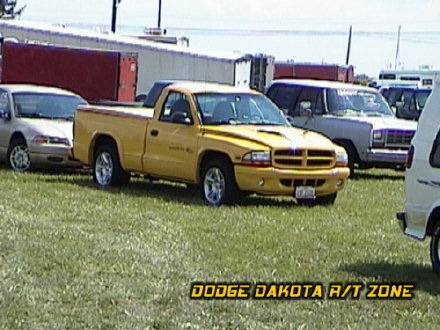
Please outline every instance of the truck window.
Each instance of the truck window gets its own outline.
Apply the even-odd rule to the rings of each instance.
[[[270,90],[269,93],[270,97],[276,105],[286,113],[290,110],[298,93],[300,89],[300,87],[290,86],[285,86],[281,85],[279,86],[275,86],[276,90],[272,93],[274,94],[273,96]]]
[[[5,113],[9,113],[9,104],[8,95],[6,91],[0,90],[0,111]]]
[[[440,168],[440,130],[439,130],[433,144],[432,151],[431,149],[430,162],[431,166],[436,168]]]
[[[159,121],[166,122],[172,122],[172,116],[178,112],[185,115],[187,118],[191,118],[191,114],[190,111],[187,97],[183,93],[175,92],[171,92],[167,97],[160,114]]]
[[[302,101],[311,101],[311,109],[314,114],[324,114],[324,108],[322,95],[323,89],[319,88],[303,88],[298,98],[296,99],[295,106],[293,113],[293,116],[300,116],[300,105]]]

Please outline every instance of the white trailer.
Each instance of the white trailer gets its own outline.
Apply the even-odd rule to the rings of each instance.
[[[15,21],[0,21],[0,32],[3,38],[14,38],[21,42],[45,43],[55,45],[76,47],[81,48],[100,49],[129,52],[134,52],[138,54],[138,73],[137,94],[146,93],[155,80],[192,80],[223,83],[239,86],[249,86],[251,77],[251,64],[252,58],[235,53],[225,52],[196,51],[180,45],[174,45],[162,44],[134,38],[102,33],[29,22]]]

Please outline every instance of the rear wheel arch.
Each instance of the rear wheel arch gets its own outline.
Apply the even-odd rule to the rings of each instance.
[[[102,146],[104,145],[108,145],[114,147],[118,153],[120,158],[120,152],[119,154],[120,149],[117,142],[116,141],[112,136],[105,134],[96,134],[98,135],[94,136],[91,142],[89,152],[89,164],[93,164],[96,151]],[[120,160],[121,164],[123,164],[121,158]]]
[[[440,206],[437,206],[431,213],[428,219],[428,221],[426,229],[426,235],[427,235],[431,236],[433,233],[437,223],[440,223]]]

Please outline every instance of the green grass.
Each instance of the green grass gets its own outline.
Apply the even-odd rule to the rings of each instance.
[[[248,198],[240,206],[213,208],[204,206],[197,195],[181,185],[149,183],[137,178],[122,189],[100,190],[95,188],[89,176],[78,174],[15,174],[0,167],[0,329],[162,329],[166,328],[209,329],[334,329],[439,329],[440,284],[431,271],[428,240],[421,243],[405,237],[396,223],[395,213],[403,208],[403,174],[390,171],[367,171],[350,181],[333,206],[309,208],[296,206],[289,198]],[[394,300],[340,300],[189,300],[190,286],[192,281],[301,282],[321,282],[326,286],[332,282],[415,282],[417,287],[415,297],[412,301]]]

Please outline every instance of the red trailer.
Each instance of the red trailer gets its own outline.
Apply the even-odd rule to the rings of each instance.
[[[277,62],[275,65],[274,79],[309,79],[324,80],[348,82],[353,82],[353,66],[342,66],[334,64],[321,64],[305,63],[283,62]]]
[[[2,64],[1,83],[26,83],[58,87],[73,91],[90,102],[94,102],[98,100],[108,100],[126,102],[134,102],[136,90],[138,61],[136,53],[126,53],[122,52],[62,47],[36,44],[9,42],[4,42],[2,49]]]

